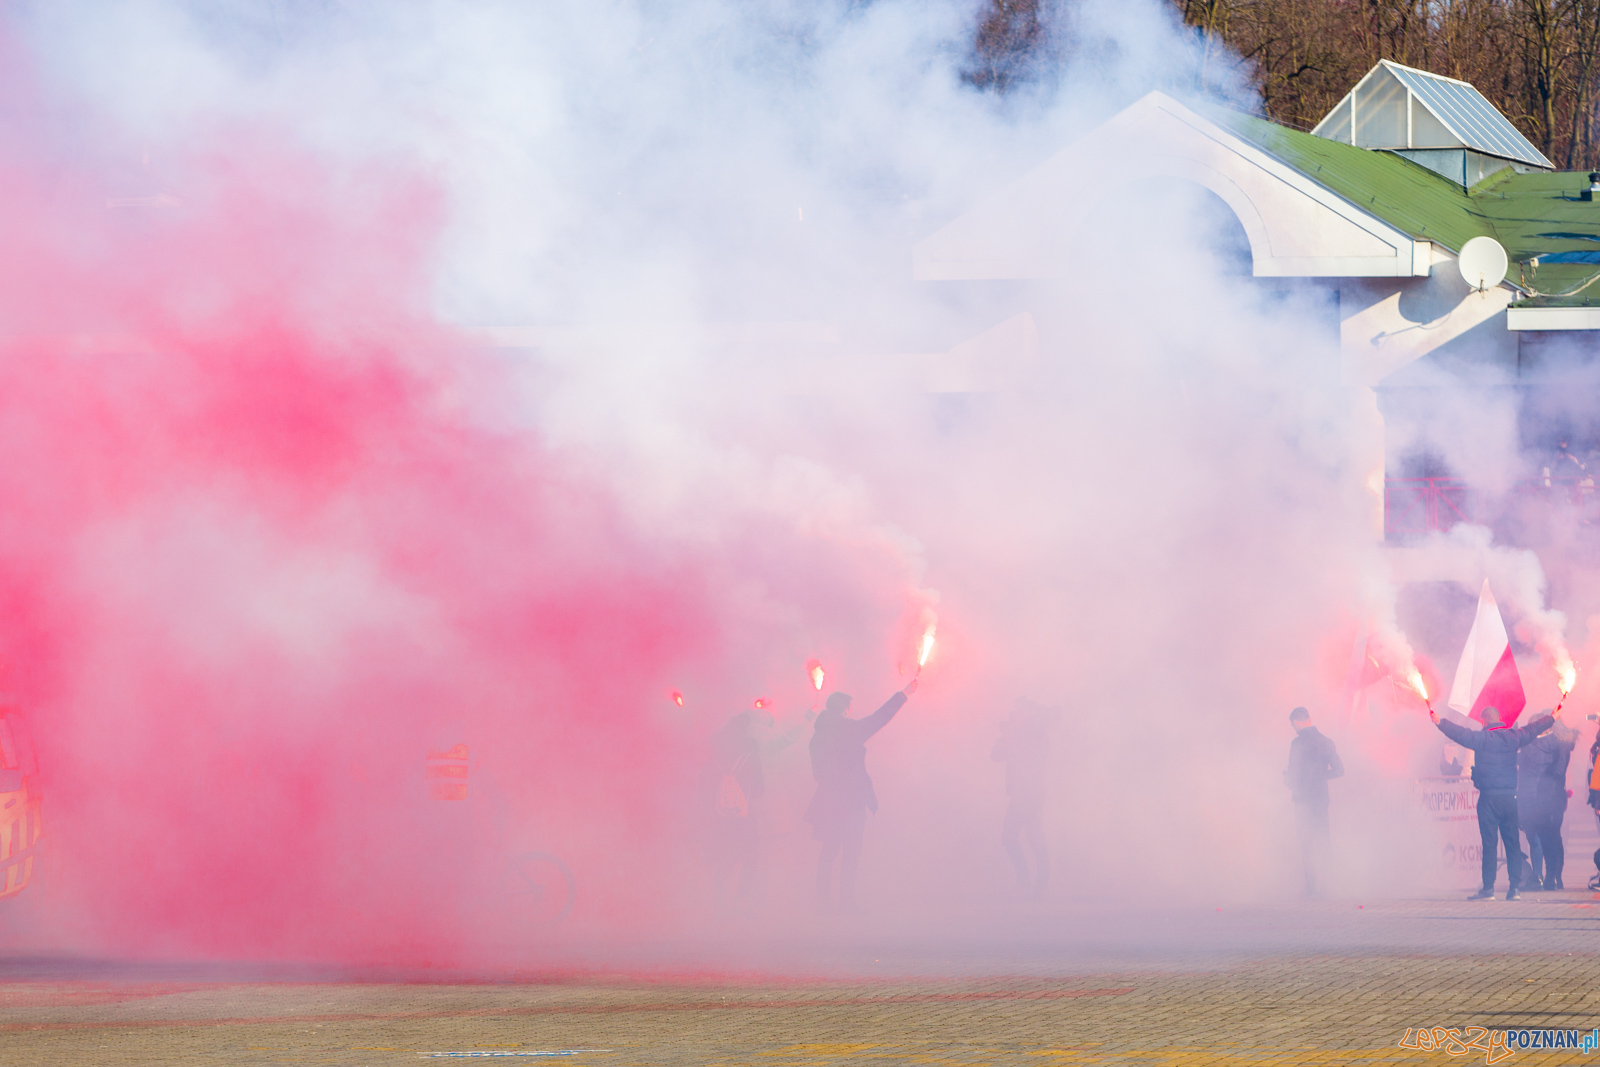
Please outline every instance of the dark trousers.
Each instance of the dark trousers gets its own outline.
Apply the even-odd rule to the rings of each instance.
[[[1504,841],[1509,888],[1519,889],[1523,863],[1523,858],[1519,836],[1517,796],[1513,793],[1480,793],[1476,807],[1482,846],[1482,884],[1484,889],[1492,891],[1495,883],[1498,862],[1499,842]]]
[[[736,894],[738,900],[747,902],[756,898],[759,888],[759,834],[754,814],[742,816],[716,815],[710,831],[707,853],[712,869],[715,897],[718,904],[727,904],[729,883],[735,881],[734,873],[737,868]]]
[[[1562,831],[1568,798],[1563,791],[1554,809],[1553,816],[1548,828],[1548,835],[1545,841],[1546,884],[1549,888],[1561,883],[1564,869],[1564,846]]]
[[[1535,802],[1524,805],[1520,814],[1522,827],[1528,838],[1531,880],[1524,880],[1524,884],[1542,883],[1546,888],[1553,888],[1560,882],[1564,865],[1564,847],[1560,833],[1566,797],[1562,796],[1559,803],[1549,798],[1540,798]]]
[[[1524,874],[1519,883],[1523,886],[1537,886],[1542,884],[1545,878],[1544,869],[1545,858],[1538,816],[1525,810],[1524,806],[1519,799],[1519,826],[1526,839],[1526,845]]]
[[[818,906],[825,910],[830,904],[832,873],[836,859],[839,864],[839,903],[846,909],[852,908],[859,861],[864,835],[865,815],[863,811],[852,817],[841,820],[823,841],[816,873],[816,890]]]
[[[1013,799],[1008,807],[1003,824],[1002,841],[1014,866],[1019,887],[1026,889],[1030,884],[1030,873],[1022,843],[1025,839],[1035,858],[1031,885],[1035,892],[1042,893],[1047,889],[1050,876],[1050,862],[1042,827],[1042,811],[1038,806],[1022,803]]]
[[[1325,867],[1330,838],[1328,808],[1326,804],[1312,804],[1295,802],[1297,831],[1305,880],[1305,891],[1309,894],[1317,894],[1319,875]]]

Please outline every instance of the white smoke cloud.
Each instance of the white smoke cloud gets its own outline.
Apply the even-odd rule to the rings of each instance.
[[[1309,704],[1352,755],[1350,781],[1334,787],[1348,853],[1346,887],[1412,879],[1391,796],[1369,785],[1436,740],[1421,726],[1343,718],[1349,646],[1340,629],[1374,604],[1397,661],[1409,662],[1363,484],[1371,461],[1361,407],[1337,385],[1339,353],[1316,295],[1267,293],[1226,267],[1181,195],[1096,210],[1062,281],[969,286],[910,282],[909,245],[1150,88],[1189,68],[1193,44],[1163,4],[1094,2],[1073,10],[1059,70],[1007,100],[974,90],[959,77],[975,15],[971,4],[605,4],[435,4],[103,5],[96,20],[40,4],[18,24],[51,94],[94,116],[95,151],[132,166],[151,189],[185,198],[186,145],[217,128],[291,136],[326,161],[341,202],[360,208],[363,167],[415,172],[436,191],[441,236],[429,251],[432,313],[512,355],[515,389],[462,402],[494,430],[539,436],[609,493],[652,547],[635,565],[665,572],[691,552],[715,557],[722,658],[683,666],[691,702],[664,730],[708,732],[755,695],[779,693],[779,727],[799,724],[807,692],[800,664],[817,653],[863,711],[904,683],[919,611],[937,598],[940,646],[916,698],[868,749],[884,807],[870,829],[863,877],[875,896],[939,908],[984,898],[1010,877],[995,839],[1004,798],[989,752],[997,722],[1019,693],[1065,709],[1052,737],[1050,830],[1061,885],[1137,898],[1167,894],[1175,877],[1224,899],[1279,893],[1294,883],[1282,770],[1291,706]],[[777,908],[800,907],[813,848],[799,819],[809,791],[802,744],[773,757],[767,860]],[[1428,551],[1467,553],[1542,644],[1563,632],[1536,558],[1463,529]],[[927,385],[961,343],[1014,321],[1012,360],[981,389],[939,394]],[[693,844],[663,843],[675,922],[701,906]],[[1082,168],[1115,168],[1117,160],[1085,156]]]

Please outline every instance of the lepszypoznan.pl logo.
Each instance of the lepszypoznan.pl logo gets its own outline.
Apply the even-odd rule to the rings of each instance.
[[[1589,1031],[1546,1029],[1493,1030],[1482,1027],[1451,1028],[1437,1026],[1429,1028],[1409,1028],[1399,1044],[1401,1048],[1423,1051],[1437,1051],[1453,1056],[1465,1056],[1475,1053],[1483,1053],[1486,1064],[1496,1064],[1521,1051],[1563,1050],[1590,1053],[1600,1047],[1600,1028]]]

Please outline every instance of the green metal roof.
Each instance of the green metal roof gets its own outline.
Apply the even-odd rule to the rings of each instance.
[[[1418,238],[1431,240],[1456,253],[1471,236],[1492,236],[1506,249],[1511,265],[1507,280],[1530,294],[1519,306],[1600,305],[1600,281],[1570,296],[1560,296],[1600,275],[1600,263],[1534,264],[1535,257],[1562,252],[1600,252],[1600,201],[1580,201],[1578,196],[1589,185],[1587,172],[1539,172],[1519,174],[1507,168],[1469,189],[1401,156],[1347,145],[1236,112],[1207,110],[1208,117],[1366,211]]]

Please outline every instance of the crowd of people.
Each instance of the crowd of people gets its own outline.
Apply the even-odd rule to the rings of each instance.
[[[1458,775],[1467,769],[1462,757],[1469,752],[1482,848],[1482,884],[1471,900],[1494,896],[1502,848],[1508,883],[1505,900],[1518,900],[1523,892],[1562,890],[1565,860],[1562,829],[1569,798],[1567,775],[1579,733],[1548,711],[1520,726],[1508,726],[1494,707],[1481,710],[1481,730],[1429,714],[1450,743],[1439,763],[1442,775]],[[815,787],[803,818],[817,847],[815,898],[819,910],[852,910],[868,818],[878,810],[878,796],[867,768],[867,743],[892,721],[918,687],[915,679],[867,716],[851,718],[852,696],[834,691],[810,720],[809,760]],[[717,903],[750,902],[761,896],[761,832],[755,806],[767,790],[764,760],[799,740],[802,726],[765,740],[758,738],[757,726],[774,726],[770,710],[734,714],[712,738],[705,773],[706,859],[712,868]],[[1049,742],[1057,711],[1020,697],[1001,726],[990,757],[1003,766],[1007,805],[998,838],[1013,867],[1018,891],[1041,895],[1052,877],[1044,824]],[[1315,897],[1324,889],[1330,844],[1330,782],[1346,772],[1334,741],[1319,730],[1306,707],[1296,707],[1288,717],[1294,733],[1284,780],[1291,793],[1306,895]],[[1598,782],[1599,735],[1589,753],[1590,781]],[[1588,803],[1600,814],[1599,784],[1588,791]],[[1594,858],[1600,880],[1600,852]]]
[[[1600,449],[1581,450],[1572,446],[1567,440],[1561,440],[1554,451],[1544,458],[1538,469],[1538,478],[1546,488],[1552,487],[1554,480],[1576,478],[1580,487],[1594,487],[1594,475],[1600,468]]]
[[[915,679],[867,716],[849,717],[854,698],[843,692],[831,693],[811,720],[810,767],[815,786],[803,818],[818,848],[814,897],[820,911],[853,911],[857,878],[868,818],[878,810],[877,794],[866,765],[867,743],[892,721],[918,687]],[[767,787],[764,760],[797,741],[801,726],[763,742],[757,728],[773,726],[771,712],[764,710],[734,714],[712,738],[704,777],[706,859],[712,869],[717,904],[750,903],[762,895],[761,830],[756,812]],[[1007,805],[999,839],[1014,865],[1018,890],[1040,895],[1049,885],[1050,863],[1043,821],[1049,738],[1056,711],[1020,697],[1002,725],[990,756],[1003,765]]]
[[[1504,723],[1498,708],[1486,707],[1479,714],[1483,728],[1475,729],[1442,718],[1430,708],[1431,719],[1455,749],[1471,753],[1470,779],[1478,791],[1476,810],[1481,842],[1481,886],[1469,899],[1484,900],[1493,898],[1503,851],[1507,877],[1506,900],[1520,900],[1522,892],[1564,890],[1565,854],[1562,827],[1571,793],[1566,783],[1578,731],[1560,721],[1560,707],[1516,728]],[[1325,871],[1329,837],[1329,780],[1343,776],[1344,768],[1333,742],[1314,726],[1307,708],[1297,706],[1289,715],[1295,733],[1284,778],[1294,804],[1307,895],[1317,895]],[[1600,815],[1600,736],[1590,748],[1588,804]],[[1441,775],[1458,776],[1465,768],[1458,752],[1447,748],[1440,762]],[[1591,887],[1600,884],[1600,852],[1594,856],[1597,873]]]

